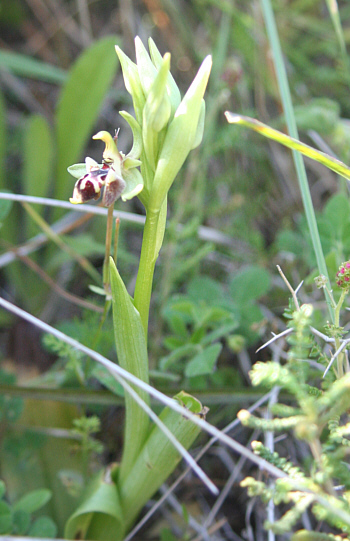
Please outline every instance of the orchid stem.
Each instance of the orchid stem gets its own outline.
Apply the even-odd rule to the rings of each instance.
[[[111,293],[110,292],[110,286],[109,267],[109,260],[111,251],[111,247],[113,227],[113,212],[114,206],[113,204],[108,207],[106,237],[105,252],[105,256],[103,266],[103,286],[107,294]]]
[[[117,264],[117,253],[119,236],[120,220],[120,219],[118,216],[115,221],[115,230],[114,243],[113,256],[116,266]]]

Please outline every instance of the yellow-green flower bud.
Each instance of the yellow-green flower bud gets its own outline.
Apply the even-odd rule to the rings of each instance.
[[[152,129],[158,132],[168,123],[171,111],[171,104],[166,89],[167,82],[170,69],[170,54],[166,53],[157,75],[149,91],[143,113],[144,126],[146,122]]]
[[[167,92],[170,100],[171,106],[171,117],[173,117],[181,101],[181,96],[180,91],[173,77],[169,70],[167,80]],[[149,38],[149,48],[151,59],[157,70],[160,70],[163,62],[163,58],[161,54],[155,44],[151,37]]]
[[[136,117],[139,123],[143,122],[142,121],[142,113],[145,102],[145,97],[141,83],[140,79],[137,65],[129,59],[129,57],[117,46],[115,47],[122,69],[125,86],[128,91],[132,97]]]
[[[210,73],[212,64],[211,56],[208,56],[203,62],[195,78],[180,104],[167,130],[166,135],[158,161],[149,201],[149,206],[154,211],[159,211],[166,195],[174,179],[184,162],[193,146],[197,143],[199,124],[202,130],[203,118],[202,116],[200,123],[201,111],[203,116],[202,102]]]
[[[136,60],[138,72],[143,92],[146,98],[150,90],[157,75],[157,70],[152,62],[150,57],[147,51],[140,38],[137,36],[135,39]]]
[[[143,128],[142,132],[144,148],[148,162],[153,170],[155,170],[160,146],[160,140],[159,133],[168,123],[171,112],[171,104],[167,92],[166,87],[170,66],[170,55],[168,52],[164,57],[161,67],[149,91],[143,113]]]

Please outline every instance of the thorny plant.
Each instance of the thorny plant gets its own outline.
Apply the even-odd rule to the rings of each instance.
[[[350,444],[350,425],[348,413],[350,402],[350,376],[347,349],[350,339],[343,338],[344,330],[339,324],[340,310],[350,289],[350,261],[340,266],[336,276],[336,283],[341,289],[340,299],[335,303],[332,291],[328,291],[336,314],[335,323],[325,325],[326,335],[312,326],[314,307],[310,304],[299,305],[297,295],[278,266],[279,272],[293,295],[290,306],[284,313],[289,320],[288,328],[262,347],[265,347],[283,336],[287,336],[289,347],[286,364],[282,365],[277,362],[257,362],[249,373],[253,385],[287,392],[290,397],[289,403],[275,402],[270,411],[274,418],[260,418],[243,409],[237,414],[243,425],[271,434],[293,430],[296,437],[308,445],[312,462],[302,466],[294,464],[287,457],[257,441],[252,442],[253,451],[288,474],[289,479],[277,479],[273,484],[248,477],[241,482],[242,487],[247,487],[249,496],[259,496],[264,503],[272,502],[276,505],[287,504],[291,507],[276,520],[266,520],[265,527],[275,534],[289,533],[298,526],[305,511],[310,508],[317,521],[323,521],[339,531],[342,540],[350,537],[350,523],[345,514],[343,519],[333,513],[335,508],[347,514],[350,510],[350,476],[347,461]],[[338,538],[331,534],[318,534],[308,529],[302,529],[293,534],[292,541],[311,541],[317,539],[328,541]],[[334,352],[330,359],[315,338],[332,345]],[[327,287],[325,277],[319,276],[314,280],[319,288]],[[298,491],[290,483],[291,478],[298,481]],[[315,493],[323,499],[323,504],[315,500]]]

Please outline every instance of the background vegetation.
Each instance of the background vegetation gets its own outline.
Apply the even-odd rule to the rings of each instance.
[[[120,130],[118,147],[127,153],[131,140],[130,129],[117,112],[132,109],[113,47],[117,44],[134,59],[134,36],[139,35],[145,44],[151,35],[162,53],[171,52],[171,70],[183,93],[188,87],[205,55],[213,54],[213,69],[206,94],[207,116],[203,143],[189,155],[169,195],[166,237],[156,268],[156,286],[152,301],[149,344],[152,384],[170,396],[184,388],[211,409],[206,420],[222,429],[235,418],[241,408],[247,409],[265,394],[261,387],[252,389],[248,373],[257,361],[282,361],[287,355],[284,341],[256,353],[257,349],[274,333],[286,329],[284,314],[290,293],[275,267],[279,264],[294,289],[305,279],[298,298],[315,306],[313,325],[322,329],[328,317],[321,292],[315,287],[316,261],[306,223],[300,191],[290,151],[243,127],[227,124],[223,112],[228,110],[258,119],[285,132],[285,117],[259,0],[126,1],[1,0],[0,17],[0,190],[68,201],[74,183],[65,168],[87,155],[99,160],[100,148],[90,137],[99,130]],[[0,486],[0,533],[63,536],[63,527],[88,479],[103,465],[119,459],[123,420],[122,390],[100,368],[79,353],[1,310],[0,433],[0,476],[6,484]],[[0,295],[109,358],[116,360],[111,319],[99,330],[102,301],[89,285],[99,286],[104,253],[105,218],[41,205],[1,201]],[[350,151],[350,73],[346,49],[350,36],[350,4],[338,1],[339,15],[323,0],[281,0],[273,4],[301,140],[348,163]],[[261,475],[251,463],[215,443],[200,463],[222,492],[217,500],[189,473],[135,539],[264,539],[265,507],[239,484],[245,477]],[[305,159],[308,179],[332,286],[338,266],[350,257],[350,210],[347,182],[316,162]],[[121,219],[118,250],[118,268],[131,293],[134,287],[141,241],[143,206],[136,200],[117,204]],[[311,460],[304,444],[295,435],[284,430],[276,443],[280,455],[303,467]],[[230,435],[245,446],[260,438],[265,426],[244,427],[237,422]],[[338,534],[336,526],[325,526],[321,514],[317,519],[302,515],[298,526]],[[208,437],[203,433],[196,441],[196,452],[205,445]],[[25,505],[22,498],[33,490],[35,505]],[[341,324],[346,327],[346,311]]]

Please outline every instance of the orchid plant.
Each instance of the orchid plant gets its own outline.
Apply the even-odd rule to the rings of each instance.
[[[179,89],[170,72],[170,54],[161,55],[153,41],[149,40],[149,54],[140,39],[135,38],[136,63],[132,62],[117,46],[116,49],[122,68],[125,85],[132,98],[135,117],[124,111],[120,113],[130,126],[133,134],[133,147],[126,156],[117,147],[118,133],[114,137],[105,131],[101,131],[92,138],[106,143],[100,164],[88,157],[82,163],[73,165],[67,169],[77,180],[70,200],[74,205],[102,198],[102,204],[108,208],[106,243],[106,253],[103,276],[105,295],[111,294],[116,347],[119,365],[147,383],[149,378],[147,347],[148,323],[154,268],[163,241],[167,209],[167,193],[191,149],[199,146],[203,135],[205,111],[204,95],[211,69],[211,56],[206,57],[182,101]],[[160,416],[165,432],[157,425],[150,424],[146,410],[150,399],[144,391],[134,388],[139,398],[137,402],[127,392],[125,398],[125,423],[124,444],[120,463],[108,468],[95,479],[89,491],[66,525],[66,537],[120,541],[132,525],[143,506],[173,471],[181,456],[165,434],[167,428],[187,450],[198,434],[198,427],[166,407]],[[112,237],[114,202],[120,197],[124,201],[138,196],[147,211],[134,297],[130,297],[113,259],[109,257]],[[182,391],[174,398],[196,415],[204,416],[206,410],[199,401]]]

